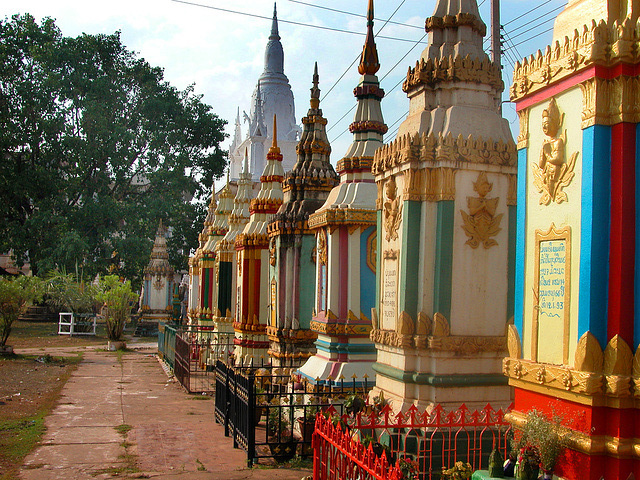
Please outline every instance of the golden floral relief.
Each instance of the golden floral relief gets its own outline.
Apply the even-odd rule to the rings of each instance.
[[[474,182],[474,190],[481,196],[477,197],[467,197],[468,214],[462,210],[461,211],[464,224],[462,227],[468,237],[466,244],[476,249],[481,243],[485,249],[498,244],[493,237],[501,231],[500,224],[503,214],[495,215],[499,198],[486,198],[486,195],[493,189],[493,184],[487,181],[487,177],[485,172],[481,172],[476,182]]]
[[[539,204],[549,205],[552,201],[558,204],[568,200],[564,188],[568,186],[575,175],[574,170],[579,152],[574,152],[567,161],[565,153],[566,143],[566,130],[561,133],[564,114],[560,114],[556,101],[552,98],[547,108],[542,112],[542,129],[546,137],[543,142],[538,163],[532,163],[533,181],[535,186],[542,195]]]

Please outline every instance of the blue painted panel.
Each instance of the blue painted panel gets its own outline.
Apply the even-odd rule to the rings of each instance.
[[[514,323],[524,343],[523,321],[524,301],[525,267],[526,231],[526,225],[527,191],[526,187],[527,181],[527,155],[528,149],[525,148],[518,150],[518,171],[516,227],[515,267],[514,292]]]
[[[578,339],[588,330],[598,339],[602,348],[606,345],[608,286],[610,187],[611,130],[608,126],[596,125],[583,130],[582,173],[582,204],[580,242],[579,308],[578,329]],[[577,231],[571,234],[578,236]]]
[[[640,237],[638,234],[640,231],[640,124],[636,124],[636,199],[635,210],[636,220],[635,235],[635,270],[634,279],[635,283],[634,292],[635,301],[634,316],[634,340],[633,351],[635,352],[640,344]]]
[[[367,247],[372,235],[375,237],[376,227],[372,226],[362,232],[360,238],[360,309],[369,319],[371,315],[371,310],[375,305],[375,299],[376,273],[367,265]],[[377,238],[373,240],[377,242]]]

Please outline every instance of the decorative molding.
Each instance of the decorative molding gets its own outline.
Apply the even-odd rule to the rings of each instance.
[[[611,79],[591,78],[580,84],[583,100],[582,121],[581,125],[583,129],[597,124],[604,125],[612,125],[622,122],[640,123],[640,78],[623,75]]]
[[[433,86],[445,82],[467,82],[488,85],[501,92],[505,87],[501,77],[501,70],[487,57],[480,59],[468,55],[464,57],[457,56],[423,59],[417,61],[414,68],[410,67],[402,87],[404,92],[408,93],[424,85]]]
[[[502,230],[499,226],[502,220],[503,214],[496,215],[497,205],[499,200],[498,196],[489,200],[486,196],[493,188],[493,184],[488,182],[486,172],[480,172],[477,179],[473,184],[474,189],[479,195],[479,197],[467,197],[467,206],[469,210],[468,214],[462,210],[460,210],[464,224],[461,227],[469,238],[465,244],[475,249],[482,244],[485,249],[498,245],[497,241],[493,238]]]
[[[604,358],[603,369],[606,381],[606,389],[607,393],[617,396],[627,396],[631,394],[631,379],[630,375],[633,370],[633,354],[629,346],[617,333],[609,342],[604,351]]]
[[[443,162],[451,163],[462,162],[470,164],[515,167],[517,163],[516,146],[514,142],[510,141],[506,143],[501,141],[495,142],[491,139],[484,139],[480,137],[453,137],[450,133],[446,136],[422,133],[401,135],[392,142],[377,149],[375,153],[372,168],[372,174],[378,175],[400,166],[418,161],[423,169],[429,163],[434,167]]]
[[[276,242],[275,237],[271,237],[269,241],[269,263],[272,267],[276,265],[277,257],[277,253]]]
[[[624,438],[600,435],[593,435],[564,427],[560,425],[560,429],[566,439],[568,448],[589,455],[606,455],[611,457],[628,459],[630,457],[640,458],[640,439],[634,438]],[[521,428],[526,424],[526,413],[516,411],[512,410],[505,415],[505,420],[514,425]],[[630,476],[626,479],[629,480],[634,477]]]
[[[317,337],[316,332],[310,329],[302,329],[282,328],[271,326],[266,326],[266,333],[270,341],[284,343],[307,343],[315,341]]]
[[[587,331],[580,338],[576,349],[574,365],[577,370],[595,373],[602,373],[603,370],[604,360],[603,352],[597,339],[591,332]]]
[[[376,210],[345,208],[327,208],[313,213],[309,216],[308,223],[309,229],[314,229],[330,225],[335,226],[345,225],[358,227],[363,225],[367,226],[376,224]]]
[[[434,324],[433,329],[433,336],[439,337],[450,336],[450,327],[449,322],[444,315],[439,312],[435,312],[433,320]]]
[[[616,21],[609,25],[603,20],[598,23],[593,19],[589,25],[584,25],[580,32],[577,28],[572,37],[565,37],[561,44],[559,40],[552,46],[547,46],[543,54],[539,49],[536,54],[526,58],[521,62],[517,62],[513,74],[513,83],[510,89],[510,95],[511,101],[518,101],[554,83],[573,75],[577,72],[593,65],[610,66],[620,62],[636,64],[640,61],[640,40],[636,33],[638,23],[627,17],[622,23]]]
[[[372,330],[372,326],[370,322],[363,324],[356,324],[352,323],[348,324],[344,323],[331,323],[315,321],[312,320],[310,324],[310,329],[315,332],[321,334],[333,336],[368,336]]]

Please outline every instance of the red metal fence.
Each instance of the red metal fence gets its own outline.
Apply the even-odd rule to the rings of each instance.
[[[376,413],[336,416],[334,410],[330,409],[316,418],[313,444],[314,448],[314,480],[364,480],[439,479],[443,468],[451,468],[457,461],[468,462],[474,470],[487,468],[489,455],[494,448],[498,449],[506,459],[507,452],[507,439],[511,426],[504,419],[504,410],[495,410],[489,405],[479,411],[470,411],[464,404],[455,411],[447,412],[439,405],[420,413],[416,407],[411,407],[407,412],[394,415],[390,407],[386,406]]]

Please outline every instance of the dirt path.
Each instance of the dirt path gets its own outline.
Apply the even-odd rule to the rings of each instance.
[[[82,362],[64,387],[60,401],[52,413],[45,420],[47,431],[43,438],[43,444],[28,456],[20,473],[21,480],[140,478],[200,480],[217,479],[270,479],[297,480],[311,473],[307,470],[246,468],[246,456],[243,450],[233,449],[231,439],[224,437],[223,427],[215,423],[213,413],[214,405],[212,397],[200,397],[186,394],[175,382],[170,381],[150,350],[120,354],[96,351],[85,351]]]

